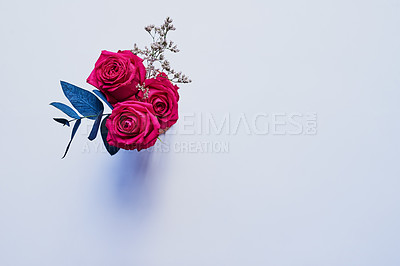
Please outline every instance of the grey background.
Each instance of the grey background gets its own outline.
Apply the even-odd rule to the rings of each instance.
[[[399,140],[399,96],[400,74],[399,1],[195,1],[4,1],[0,2],[1,93],[0,266],[27,265],[142,265],[146,266],[261,265],[283,266],[399,265]],[[48,105],[52,101],[65,101],[58,80],[65,80],[88,89],[93,89],[85,81],[102,50],[130,49],[134,42],[144,46],[150,40],[142,26],[160,23],[168,15],[174,19],[177,30],[170,37],[179,44],[182,52],[171,58],[173,65],[191,76],[193,83],[181,87],[180,114],[210,112],[218,119],[228,112],[236,119],[242,112],[250,117],[256,113],[297,112],[317,112],[319,132],[315,135],[254,135],[241,129],[237,134],[175,134],[167,141],[229,141],[229,153],[192,153],[188,152],[150,153],[121,152],[111,159],[105,152],[83,152],[87,142],[85,129],[78,134],[66,159],[60,160],[71,132],[51,120],[62,114]]]

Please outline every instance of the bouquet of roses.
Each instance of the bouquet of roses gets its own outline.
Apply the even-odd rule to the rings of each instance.
[[[165,133],[178,119],[178,104],[179,96],[177,83],[188,83],[192,81],[181,72],[174,71],[165,57],[165,51],[176,53],[179,51],[172,41],[167,40],[167,33],[175,29],[169,16],[159,28],[149,24],[145,29],[153,39],[150,46],[140,50],[135,43],[134,49],[115,52],[103,51],[97,61],[93,70],[87,79],[87,82],[97,88],[93,93],[61,80],[62,90],[76,111],[67,105],[57,102],[50,103],[73,119],[59,118],[54,118],[55,121],[67,126],[74,122],[71,137],[63,157],[67,154],[71,143],[83,118],[94,120],[93,126],[89,135],[89,140],[95,140],[100,127],[101,134],[106,150],[113,156],[120,148],[128,150],[140,150],[148,148],[155,144],[160,134]],[[105,102],[112,110],[111,114],[104,114],[104,105],[99,99]]]

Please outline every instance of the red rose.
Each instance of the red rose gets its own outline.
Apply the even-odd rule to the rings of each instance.
[[[94,86],[104,93],[109,103],[113,105],[119,102],[128,100],[135,97],[138,90],[137,85],[143,83],[146,75],[146,71],[141,59],[128,50],[124,51],[119,51],[116,53],[107,51],[103,51],[95,64],[95,68],[91,73],[87,80],[88,83]]]
[[[135,101],[124,101],[126,102],[117,103],[112,111],[112,113],[106,121],[106,126],[108,129],[107,141],[110,145],[128,150],[132,150],[137,149],[138,151],[152,146],[156,143],[160,127],[159,123],[153,112],[151,104]]]
[[[178,119],[178,105],[179,95],[177,91],[179,88],[171,83],[164,73],[160,73],[155,79],[147,79],[145,82],[144,87],[148,89],[148,93],[147,97],[143,97],[145,96],[143,91],[139,91],[137,97],[138,99],[151,104],[154,112],[157,117],[160,124],[160,127],[163,131],[175,124]]]

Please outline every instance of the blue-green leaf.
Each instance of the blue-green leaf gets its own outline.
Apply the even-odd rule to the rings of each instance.
[[[108,130],[108,129],[106,126],[106,122],[109,116],[108,116],[104,118],[101,124],[101,134],[103,141],[104,144],[106,149],[111,156],[116,154],[119,150],[120,148],[115,147],[110,145],[107,140]]]
[[[53,102],[49,104],[60,110],[70,117],[72,118],[79,119],[80,117],[72,108],[62,103],[58,102]]]
[[[68,120],[64,118],[52,118],[57,122],[63,124],[65,126],[66,124],[69,128],[70,125]]]
[[[96,119],[93,125],[92,129],[88,138],[88,139],[92,141],[93,140],[96,138],[99,128],[100,124],[103,114],[102,112],[101,112]]]
[[[99,90],[93,90],[94,93],[102,100],[112,109],[114,108],[107,100],[104,94]]]
[[[100,113],[104,111],[104,107],[101,101],[92,93],[67,82],[60,81],[62,88],[65,95],[78,112],[84,116],[90,119],[95,120]]]
[[[65,152],[62,158],[63,159],[66,155],[69,149],[71,143],[81,123],[81,119],[77,119],[75,123],[73,128],[70,140],[68,144]]]

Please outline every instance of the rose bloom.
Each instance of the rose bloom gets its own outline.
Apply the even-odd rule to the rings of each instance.
[[[144,99],[144,92],[139,90],[137,97],[138,99],[151,104],[154,112],[157,117],[160,124],[161,132],[165,132],[168,128],[175,124],[178,119],[178,105],[179,95],[177,90],[179,89],[178,86],[172,84],[165,74],[161,73],[154,79],[147,79],[145,82],[144,87],[148,89],[148,97]]]
[[[137,85],[143,83],[146,75],[146,71],[141,59],[128,50],[123,51],[119,51],[116,53],[107,51],[103,51],[95,64],[95,67],[91,73],[87,80],[88,83],[94,86],[104,93],[109,103],[113,105],[119,102],[128,100],[132,98],[133,100],[138,90]]]
[[[137,149],[138,151],[152,146],[156,143],[159,133],[160,125],[155,115],[151,105],[147,103],[135,101],[124,101],[126,102],[117,103],[112,111],[112,113],[108,118],[106,122],[106,126],[108,129],[107,141],[110,145],[124,149],[129,150]]]

